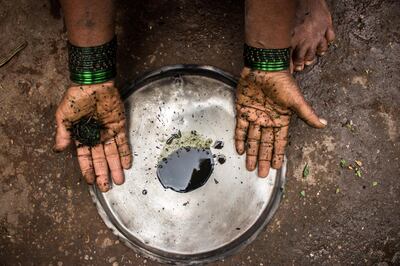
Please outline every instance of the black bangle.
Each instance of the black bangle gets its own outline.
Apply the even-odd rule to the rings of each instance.
[[[116,55],[117,41],[115,36],[111,41],[99,46],[89,47],[79,47],[68,43],[69,61],[70,78],[73,82],[84,85],[102,83],[114,78],[116,75]]]
[[[244,54],[243,52],[244,60],[244,65],[254,70],[271,71],[279,71],[288,69],[290,65],[290,48],[278,49],[265,49],[252,47],[245,44],[244,47]]]

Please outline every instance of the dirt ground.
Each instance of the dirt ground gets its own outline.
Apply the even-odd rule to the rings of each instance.
[[[307,98],[321,115],[329,120],[329,128],[320,131],[309,128],[300,120],[294,118],[290,130],[289,163],[288,180],[283,201],[271,224],[253,243],[237,254],[213,265],[400,265],[400,117],[400,42],[400,2],[393,0],[330,1],[338,39],[328,54],[313,68],[297,77]],[[54,154],[51,150],[53,139],[55,109],[68,83],[66,37],[62,20],[45,0],[0,0],[0,56],[6,54],[21,40],[28,40],[28,46],[0,70],[0,265],[158,265],[126,248],[104,225],[89,197],[87,186],[81,179],[73,149],[61,154]],[[164,65],[181,63],[210,64],[239,75],[242,65],[243,21],[243,1],[224,0],[218,1],[182,0],[120,1],[118,3],[119,70],[118,83],[121,89],[140,74]],[[356,161],[362,164],[360,172],[339,166],[341,158],[356,167]],[[304,179],[301,174],[307,162],[311,173]]]

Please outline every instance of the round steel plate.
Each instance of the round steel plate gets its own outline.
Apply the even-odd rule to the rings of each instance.
[[[235,123],[234,90],[236,81],[232,76],[213,67],[188,65],[178,65],[164,68],[151,73],[136,81],[123,92],[128,116],[130,142],[135,155],[133,167],[125,172],[126,180],[122,186],[114,186],[108,193],[101,193],[93,186],[90,191],[99,212],[106,225],[129,246],[139,252],[158,261],[179,264],[190,264],[203,263],[222,258],[253,240],[270,219],[278,206],[283,188],[286,165],[279,171],[271,169],[269,176],[263,179],[257,177],[256,172],[248,172],[245,167],[245,156],[239,156],[234,149],[234,131]],[[223,164],[216,163],[213,173],[205,185],[189,193],[178,193],[163,187],[156,176],[156,168],[167,139],[179,130],[183,133],[195,130],[204,137],[224,141],[225,145],[221,150],[211,149],[214,154],[225,154],[227,161]]]

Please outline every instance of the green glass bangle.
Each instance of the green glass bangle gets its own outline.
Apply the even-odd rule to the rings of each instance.
[[[254,70],[269,71],[279,71],[288,69],[290,65],[290,48],[278,49],[265,49],[252,47],[245,44],[244,47],[244,54],[243,52],[244,60],[244,65]]]
[[[99,46],[91,47],[78,47],[68,42],[70,79],[75,83],[85,85],[96,84],[105,82],[116,77],[116,50],[117,44],[115,36],[111,41]]]
[[[114,68],[111,70],[87,71],[83,71],[77,72],[70,71],[70,79],[75,83],[84,85],[88,85],[102,83],[108,81],[112,79],[116,76],[116,72]]]

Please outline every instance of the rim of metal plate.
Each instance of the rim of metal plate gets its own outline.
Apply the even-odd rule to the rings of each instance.
[[[89,191],[93,201],[97,208],[100,216],[108,228],[117,236],[129,247],[135,251],[149,258],[160,262],[178,265],[184,265],[203,264],[222,259],[245,247],[254,240],[270,221],[278,208],[283,194],[286,177],[286,156],[281,169],[277,171],[276,180],[272,193],[271,199],[257,221],[244,233],[239,237],[223,247],[210,251],[202,253],[187,255],[178,254],[167,252],[150,247],[130,235],[115,219],[106,203],[102,193],[94,186],[89,186]],[[237,79],[231,75],[213,66],[197,65],[188,65],[182,64],[178,65],[165,66],[157,70],[150,72],[135,80],[121,92],[123,99],[127,99],[133,92],[151,82],[166,77],[185,75],[196,75],[209,77],[223,82],[232,87],[232,91],[236,87]]]

